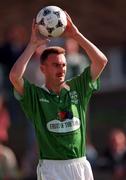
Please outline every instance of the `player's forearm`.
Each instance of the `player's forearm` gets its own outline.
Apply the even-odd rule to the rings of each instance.
[[[16,80],[22,79],[23,76],[26,69],[28,63],[34,53],[36,49],[36,46],[33,44],[29,43],[25,50],[24,51],[21,55],[17,60],[13,66],[10,72],[10,75],[9,76],[11,80],[15,79]]]
[[[85,51],[87,54],[92,63],[100,64],[100,63],[104,65],[104,62],[106,65],[107,60],[106,56],[92,43],[87,39],[79,32],[75,34],[74,38]]]

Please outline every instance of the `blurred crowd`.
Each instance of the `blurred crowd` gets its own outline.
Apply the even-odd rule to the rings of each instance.
[[[22,52],[26,45],[27,41],[26,28],[20,25],[13,25],[5,34],[5,42],[0,45],[0,179],[36,179],[36,168],[38,160],[38,156],[37,145],[35,138],[34,130],[31,124],[25,117],[13,95],[13,90],[10,82],[8,77],[11,67]],[[106,172],[110,175],[105,179],[110,180],[126,180],[126,135],[123,129],[116,129],[112,128],[110,132],[106,138],[106,149],[100,154],[89,136],[87,139],[87,158],[90,162],[97,177],[97,172]],[[77,43],[72,39],[66,39],[58,38],[51,41],[47,46],[56,45],[60,45],[66,48],[66,57],[68,64],[68,69],[66,79],[72,78],[74,76],[81,73],[90,63],[86,55],[82,54]],[[25,77],[31,82],[37,84],[35,85],[41,86],[44,82],[44,78],[40,70],[39,65],[39,57],[42,52],[43,47],[37,49],[31,60],[25,73]],[[22,150],[22,142],[19,141],[24,138],[25,138],[24,148]]]

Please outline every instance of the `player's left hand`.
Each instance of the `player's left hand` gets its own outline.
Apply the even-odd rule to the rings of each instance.
[[[79,30],[78,29],[73,22],[71,18],[66,11],[65,12],[67,19],[67,26],[63,34],[64,37],[69,37],[74,38],[77,33],[79,33]]]

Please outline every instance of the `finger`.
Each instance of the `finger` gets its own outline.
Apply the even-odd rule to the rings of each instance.
[[[64,11],[68,20],[72,21],[72,20],[69,14],[65,11]]]
[[[35,24],[36,26],[35,19],[36,18],[33,18],[32,25],[32,30],[35,29]]]
[[[47,37],[43,35],[38,31],[39,34],[41,39],[46,42],[50,42],[50,39]]]

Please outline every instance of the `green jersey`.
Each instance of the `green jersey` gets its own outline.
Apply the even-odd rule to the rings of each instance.
[[[50,91],[45,87],[38,87],[32,84],[25,80],[24,86],[25,88],[23,96],[19,99],[22,107],[24,111],[27,116],[32,122],[35,129],[36,135],[38,142],[39,147],[40,159],[50,159],[61,160],[77,158],[84,156],[86,151],[85,144],[86,120],[85,116],[88,103],[93,91],[98,89],[98,81],[92,81],[90,74],[90,66],[84,70],[83,73],[76,77],[66,82],[68,87],[62,89],[59,95],[55,94],[54,92]]]

